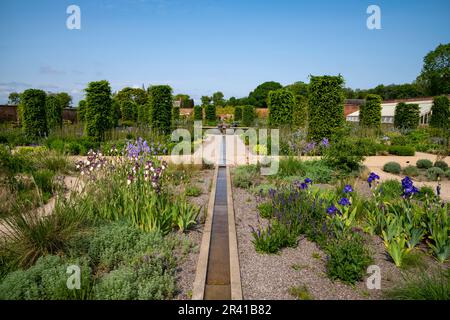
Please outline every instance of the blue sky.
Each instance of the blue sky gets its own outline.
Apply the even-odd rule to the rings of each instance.
[[[349,0],[345,1],[257,0],[54,0],[26,1],[22,0],[0,0],[0,103],[6,103],[9,92],[33,87],[55,92],[67,90],[78,102],[88,81],[108,79],[115,91],[126,86],[139,86],[153,84],[170,84],[176,93],[188,93],[198,101],[200,96],[221,90],[227,98],[245,96],[259,84],[265,81],[277,81],[285,85],[297,81],[308,81],[308,75],[343,74],[347,86],[354,88],[368,88],[381,84],[412,82],[420,72],[424,55],[441,43],[450,43],[450,0],[408,1],[399,0],[381,1]],[[66,7],[76,3],[81,9],[81,30],[67,30],[66,25]],[[367,8],[371,3],[381,7],[381,30],[370,30],[366,28]]]

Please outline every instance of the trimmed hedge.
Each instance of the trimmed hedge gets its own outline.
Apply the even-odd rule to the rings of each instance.
[[[179,119],[180,119],[180,108],[178,107],[173,107],[172,110],[172,122],[174,126]]]
[[[86,92],[86,101],[87,107],[85,113],[85,131],[87,135],[97,141],[105,140],[105,132],[112,127],[112,119],[113,115],[112,110],[111,87],[108,81],[102,80],[103,81],[90,82],[85,90]]]
[[[418,104],[407,104],[402,102],[398,103],[395,109],[394,120],[394,127],[402,129],[415,129],[418,127],[420,120],[420,109]]]
[[[254,106],[250,105],[247,105],[243,107],[242,112],[242,125],[248,127],[252,126],[254,122],[255,116],[255,111],[256,113]]]
[[[391,154],[401,156],[414,156],[415,154],[415,148],[410,146],[401,146],[393,145],[395,146],[391,146],[388,148],[388,152]]]
[[[202,121],[203,119],[203,108],[200,106],[196,105],[194,108],[194,120],[197,120]]]
[[[399,174],[401,171],[401,167],[399,163],[395,162],[389,162],[383,165],[383,171],[390,173]]]
[[[295,99],[293,94],[290,90],[282,89],[277,90],[269,92],[267,101],[269,109],[269,125],[274,126],[280,125],[291,124],[292,122],[292,116],[295,105]]]
[[[149,91],[149,102],[150,126],[154,129],[160,132],[165,134],[169,134],[171,126],[173,104],[172,99],[172,88],[167,85],[158,85],[156,86],[152,86],[148,89]]]
[[[448,165],[445,161],[443,161],[439,160],[441,161],[437,161],[434,163],[434,167],[438,167],[445,171],[447,170],[449,166]]]
[[[46,136],[48,133],[48,129],[46,109],[46,94],[43,90],[33,89],[28,89],[23,92],[21,96],[21,108],[23,124],[23,128],[26,136],[31,138],[42,137]]]
[[[237,121],[241,121],[242,119],[242,106],[235,106],[234,115],[234,120]]]
[[[448,128],[450,125],[450,101],[447,96],[438,96],[433,99],[433,104],[431,110],[432,112],[429,124],[431,127],[440,128]]]
[[[378,95],[373,94],[369,94],[366,98],[366,102],[360,107],[360,111],[359,115],[360,119],[360,125],[367,127],[380,128],[381,126],[381,113],[382,107],[381,109],[382,98]]]
[[[438,180],[438,178],[443,178],[445,174],[444,170],[438,167],[432,167],[428,169],[427,170],[427,175],[428,179],[434,181]]]
[[[344,81],[343,77],[340,75],[338,76],[311,76],[311,79],[309,87],[309,99],[308,103],[309,113],[309,130],[308,134],[310,139],[318,142],[324,138],[330,138],[336,130],[343,127],[345,123],[344,110],[344,105],[345,97],[343,89]]]

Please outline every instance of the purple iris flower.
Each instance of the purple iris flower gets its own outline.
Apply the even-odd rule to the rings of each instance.
[[[321,142],[322,146],[327,147],[329,146],[329,140],[327,138],[323,138]]]
[[[343,206],[350,206],[351,204],[348,198],[344,197],[340,199],[338,203],[339,204]]]
[[[441,187],[439,184],[436,188],[437,195],[440,196],[441,191]]]
[[[303,190],[308,188],[308,184],[304,182],[300,184],[300,189],[302,189]]]
[[[312,184],[312,180],[310,178],[306,178],[304,181],[305,183],[309,183]]]
[[[349,185],[347,185],[349,184],[345,185],[344,190],[343,188],[344,193],[349,193],[353,192],[353,188]]]
[[[331,215],[337,214],[335,213],[339,211],[338,210],[334,204],[333,204],[328,208],[327,209],[327,213]]]
[[[376,180],[379,180],[380,178],[376,173],[372,172],[371,172],[367,180],[367,181],[369,185],[369,187],[372,187],[372,182]]]

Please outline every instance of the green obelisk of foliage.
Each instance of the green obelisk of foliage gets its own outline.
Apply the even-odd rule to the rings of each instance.
[[[197,120],[202,121],[203,119],[203,108],[201,106],[197,105],[194,108],[194,120]]]
[[[28,89],[23,92],[21,96],[20,104],[23,126],[24,131],[26,135],[32,138],[43,137],[48,134],[48,129],[46,109],[46,94],[44,91],[36,89]]]
[[[161,133],[166,134],[170,134],[173,104],[172,89],[169,85],[158,85],[156,86],[151,86],[149,89],[149,114],[150,126]]]
[[[236,106],[234,112],[234,120],[237,121],[241,121],[242,119],[242,106]]]
[[[450,101],[447,96],[439,96],[434,98],[432,107],[431,109],[432,113],[429,124],[432,127],[437,128],[446,129],[450,127]]]
[[[365,127],[376,128],[381,128],[381,115],[382,107],[381,109],[382,98],[378,95],[372,94],[368,94],[365,103],[360,107],[359,116],[360,125]]]
[[[397,104],[394,115],[394,127],[401,129],[409,129],[407,130],[415,129],[418,127],[420,119],[420,109],[418,104],[407,104],[403,102]]]
[[[250,105],[247,105],[242,108],[242,125],[248,127],[252,126],[254,122],[255,118],[255,110],[254,106]]]
[[[274,91],[270,91],[268,95],[267,102],[269,109],[269,125],[274,126],[290,124],[292,123],[292,116],[295,106],[295,99],[294,95],[290,90],[284,89],[279,89]]]
[[[308,104],[309,112],[309,117],[308,132],[309,138],[315,141],[319,141],[324,138],[330,138],[338,129],[342,128],[345,122],[344,111],[344,105],[345,97],[343,89],[344,81],[343,77],[340,75],[338,76],[311,76],[311,79],[309,87],[309,99]]]
[[[55,95],[48,95],[46,98],[46,108],[48,128],[51,130],[60,127],[62,127],[63,121],[63,111],[64,107],[62,101]]]
[[[89,83],[86,89],[86,100],[85,123],[85,132],[88,136],[93,138],[98,141],[104,140],[106,131],[112,127],[113,121],[113,116],[111,92],[111,88],[108,81],[102,80],[103,81],[91,82]]]

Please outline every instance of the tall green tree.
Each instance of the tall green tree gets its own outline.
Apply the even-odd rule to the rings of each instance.
[[[371,94],[367,95],[365,103],[360,107],[359,116],[360,125],[366,127],[377,128],[381,128],[381,113],[382,109],[381,105],[382,101],[381,97],[378,95]]]
[[[18,105],[20,102],[20,94],[16,92],[11,92],[8,97],[8,104],[14,105]]]
[[[216,107],[220,107],[224,105],[225,103],[224,98],[224,94],[222,92],[218,91],[218,92],[213,93],[212,99],[213,103]]]
[[[86,100],[80,100],[78,104],[77,111],[78,121],[83,122],[85,121],[86,108]]]
[[[166,134],[170,134],[173,104],[172,89],[169,85],[158,85],[156,86],[151,86],[149,89],[149,100],[150,122],[151,127],[156,130],[162,133]]]
[[[319,141],[325,138],[329,138],[345,125],[344,106],[345,97],[343,89],[344,81],[342,75],[332,76],[324,75],[326,76],[311,76],[311,80],[309,85],[308,106],[309,110],[308,115],[309,115],[308,134],[309,138],[315,141]]]
[[[280,83],[272,81],[268,81],[270,82],[265,82],[259,85],[251,92],[250,93],[248,98],[249,100],[244,104],[251,104],[259,108],[266,108],[267,106],[267,98],[270,91],[274,91],[280,89],[284,88],[283,87]]]
[[[68,93],[64,92],[61,92],[56,94],[57,99],[59,100],[62,108],[70,108],[72,103],[72,98]]]
[[[46,94],[44,91],[36,89],[27,89],[22,93],[21,98],[22,119],[22,123],[24,131],[26,135],[32,138],[43,137],[48,134],[48,129],[46,109]]]
[[[247,105],[242,107],[242,122],[243,126],[249,127],[253,125],[254,123],[255,118],[256,114],[255,107],[251,105]]]
[[[113,113],[111,92],[111,88],[109,82],[103,79],[102,81],[90,82],[85,90],[86,92],[86,101],[85,124],[85,131],[86,135],[93,138],[98,141],[104,140],[106,131],[113,126]]]
[[[446,44],[441,44],[434,50],[429,52],[424,58],[422,71],[417,80],[425,87],[427,94],[433,96],[441,94],[446,94],[450,93],[450,43]]]
[[[202,96],[201,99],[202,106],[205,107],[211,104],[211,97],[207,96]]]
[[[194,108],[194,120],[201,120],[199,121],[203,120],[203,108],[201,106],[197,105]]]
[[[433,103],[431,110],[432,113],[429,124],[432,127],[445,129],[450,128],[450,99],[446,96],[439,96],[434,98]]]

